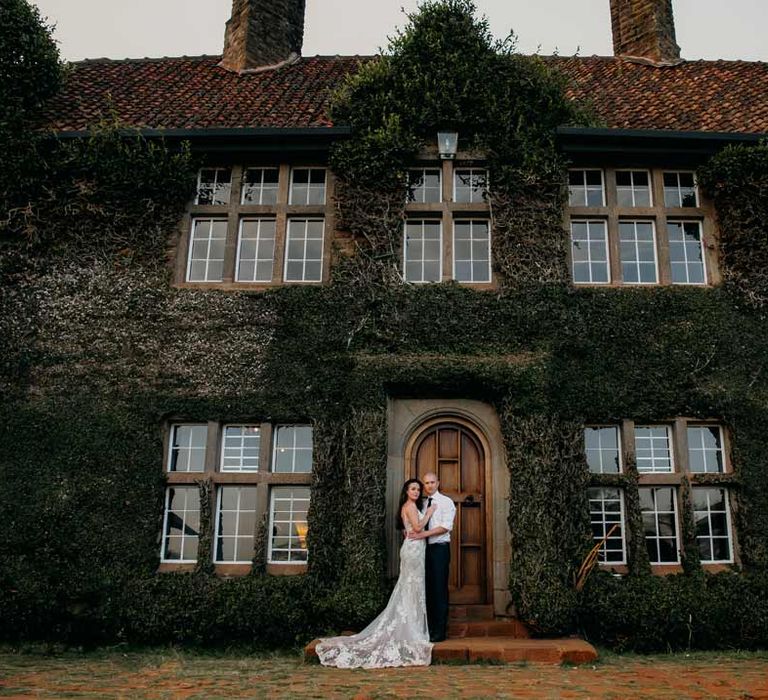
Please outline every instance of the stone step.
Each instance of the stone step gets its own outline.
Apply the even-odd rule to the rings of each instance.
[[[494,620],[494,609],[492,605],[451,605],[449,608],[449,621],[459,621]]]
[[[527,628],[519,619],[505,619],[470,621],[463,622],[456,620],[451,621],[448,626],[447,635],[449,639],[472,637],[502,637],[526,639],[531,636]]]
[[[524,639],[505,637],[468,637],[448,640],[433,645],[432,662],[451,662],[466,663],[487,662],[508,663],[523,662],[549,664],[560,664],[565,663],[580,664],[588,663],[596,660],[598,655],[594,647],[582,639],[574,638],[552,639]],[[314,649],[319,640],[314,640],[305,649],[305,659],[309,661],[318,660]]]

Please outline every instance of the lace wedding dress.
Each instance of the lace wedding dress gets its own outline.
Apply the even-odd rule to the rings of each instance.
[[[400,550],[400,572],[398,580],[386,607],[366,628],[356,635],[321,639],[316,648],[316,652],[323,665],[341,668],[374,668],[430,665],[433,645],[429,640],[426,612],[425,573],[425,553],[426,539],[414,540],[405,539]],[[406,531],[411,531],[410,523],[405,522]]]

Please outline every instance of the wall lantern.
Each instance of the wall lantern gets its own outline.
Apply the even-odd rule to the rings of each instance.
[[[458,132],[447,132],[440,131],[437,136],[438,144],[438,148],[441,158],[451,160],[455,158],[457,152],[458,138]]]

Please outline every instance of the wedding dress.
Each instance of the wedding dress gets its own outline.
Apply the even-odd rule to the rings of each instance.
[[[341,668],[374,668],[430,665],[433,645],[429,640],[426,612],[425,573],[425,539],[414,540],[404,539],[400,552],[400,574],[387,606],[366,628],[356,635],[321,639],[316,648],[316,652],[323,665]],[[407,521],[405,526],[407,533],[413,529]]]

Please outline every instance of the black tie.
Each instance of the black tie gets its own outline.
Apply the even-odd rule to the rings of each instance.
[[[431,507],[432,503],[432,497],[428,497],[428,507]]]

